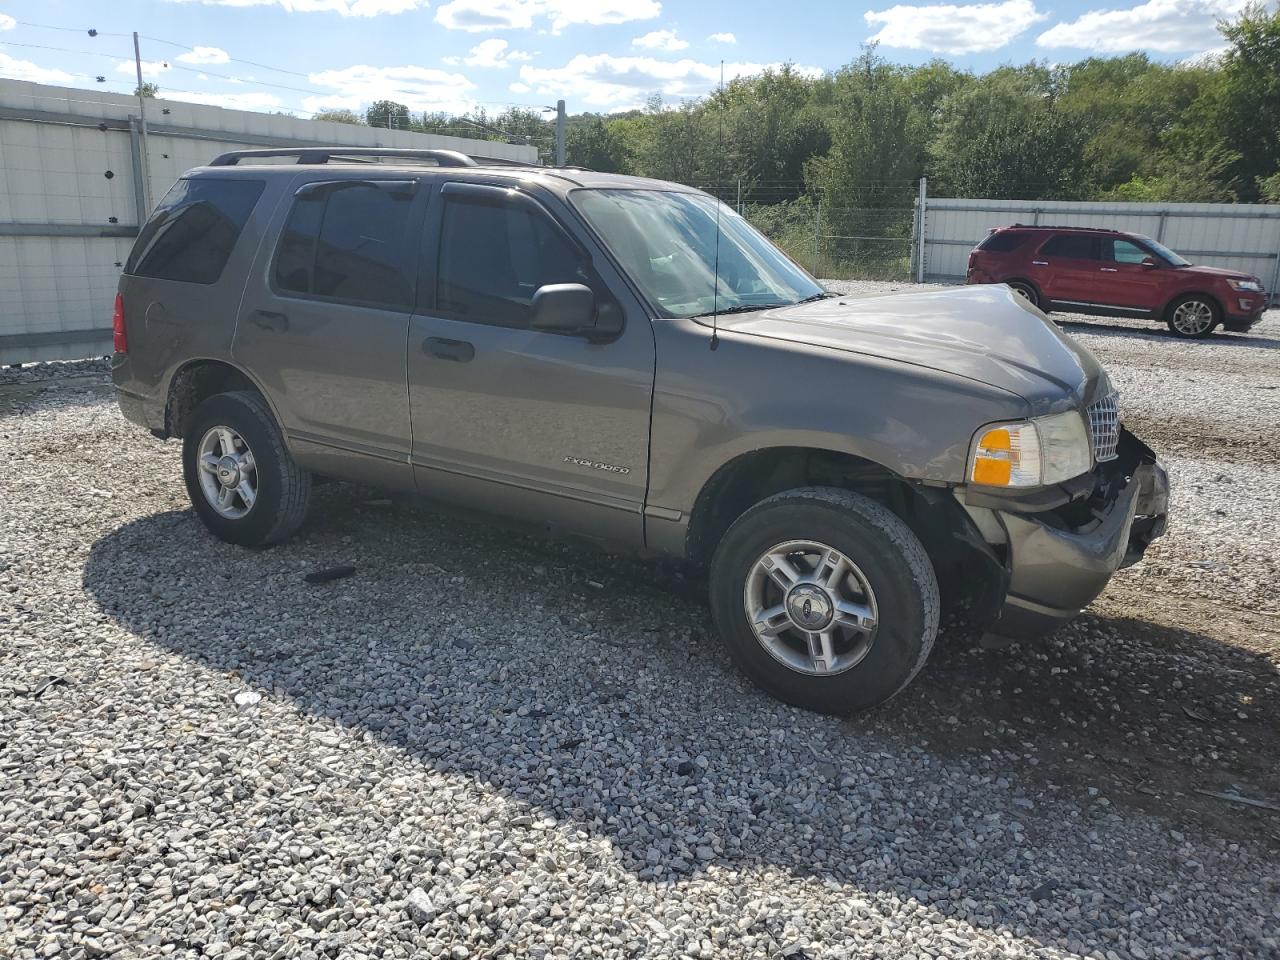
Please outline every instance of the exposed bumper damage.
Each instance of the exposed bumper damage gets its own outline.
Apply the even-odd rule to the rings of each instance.
[[[1152,541],[1166,531],[1169,494],[1168,476],[1149,447],[1123,429],[1118,458],[1095,469],[1091,492],[1046,510],[1027,509],[1028,505],[1010,501],[1003,509],[966,503],[966,509],[993,548],[1003,552],[1008,581],[1004,603],[989,629],[993,639],[1028,639],[1044,635],[1077,614],[1100,594],[1115,571],[1139,561]]]

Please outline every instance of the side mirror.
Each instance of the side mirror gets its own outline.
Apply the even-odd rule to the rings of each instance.
[[[1141,267],[1152,269],[1158,268],[1158,263],[1153,257],[1147,256],[1140,263]]]
[[[582,284],[549,284],[539,288],[532,298],[530,328],[538,330],[585,335],[591,342],[604,342],[616,338],[623,331],[623,314],[621,308],[610,299],[597,305],[592,289]]]
[[[532,299],[530,325],[532,329],[554,332],[575,333],[589,332],[593,325],[595,310],[594,294],[587,286],[580,284],[548,284],[537,289]]]

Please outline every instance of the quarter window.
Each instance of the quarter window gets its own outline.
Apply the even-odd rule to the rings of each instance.
[[[1006,231],[991,234],[979,245],[979,249],[989,252],[1008,252],[1017,248],[1025,238],[1027,234]]]
[[[409,218],[415,187],[414,181],[341,181],[308,185],[299,192],[279,240],[275,261],[275,283],[281,290],[326,299],[407,309],[412,306],[412,288],[407,267],[410,243]]]
[[[179,180],[163,199],[139,235],[125,267],[125,272],[130,275],[210,285],[218,280],[245,225],[265,186],[265,181],[207,177]]]
[[[551,219],[523,203],[495,204],[452,196],[446,198],[439,251],[436,309],[462,320],[516,328],[528,328],[531,302],[536,289],[546,284],[581,283],[594,287],[590,266]]]
[[[1099,242],[1097,237],[1085,234],[1061,234],[1053,237],[1041,248],[1040,253],[1045,256],[1052,256],[1069,259],[1075,259],[1096,260],[1100,259]]]

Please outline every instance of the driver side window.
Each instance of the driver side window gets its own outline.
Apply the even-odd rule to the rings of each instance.
[[[1116,263],[1133,264],[1140,264],[1145,260],[1152,257],[1150,253],[1133,243],[1125,240],[1115,239],[1113,243],[1111,259]]]
[[[550,218],[524,203],[489,203],[457,196],[447,196],[445,205],[439,248],[436,299],[437,311],[459,320],[523,329],[529,327],[533,294],[545,284],[578,283],[592,285],[589,265]]]

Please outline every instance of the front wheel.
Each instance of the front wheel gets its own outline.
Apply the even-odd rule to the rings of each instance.
[[[199,405],[183,427],[183,462],[185,483],[194,509],[211,532],[225,541],[243,546],[265,546],[286,540],[304,520],[311,491],[311,475],[294,464],[269,408],[259,395],[250,391],[237,391],[212,396]]]
[[[924,548],[904,522],[886,508],[865,496],[837,488],[811,487],[784,492],[758,503],[732,525],[717,549],[711,568],[711,603],[716,624],[736,662],[759,686],[785,702],[824,713],[845,714],[867,709],[892,698],[919,672],[928,656],[938,630],[939,596],[935,573]]]
[[[1026,300],[1033,306],[1041,308],[1039,293],[1030,282],[1019,280],[1010,280],[1007,284],[1014,293]]]
[[[1219,322],[1219,308],[1215,302],[1205,296],[1193,295],[1180,298],[1170,306],[1167,321],[1169,328],[1174,335],[1186,339],[1199,339],[1208,336]]]

